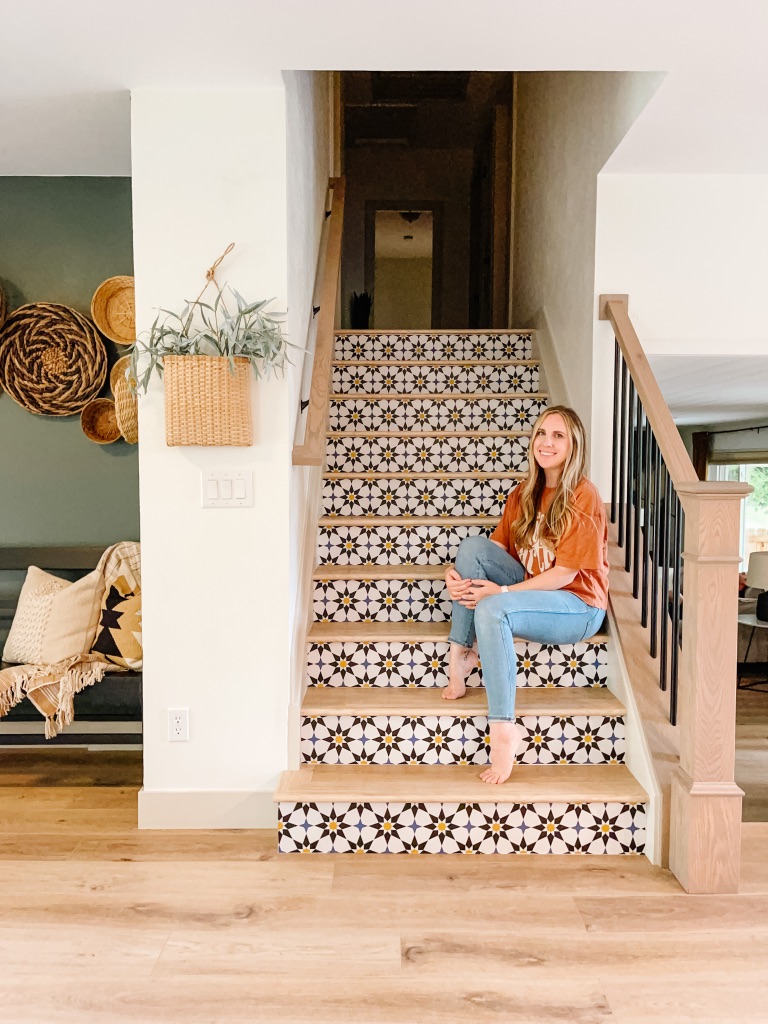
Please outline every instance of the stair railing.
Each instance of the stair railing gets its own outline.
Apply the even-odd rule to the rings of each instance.
[[[625,552],[624,569],[631,575],[633,595],[639,602],[640,624],[646,629],[649,655],[658,661],[659,687],[669,693],[669,719],[676,729],[680,759],[671,780],[669,866],[688,892],[735,892],[738,888],[742,792],[734,782],[737,639],[737,610],[740,504],[752,488],[742,483],[699,481],[630,319],[627,295],[600,295],[599,318],[611,322],[615,336],[611,521],[615,524],[618,544]]]
[[[325,213],[328,220],[328,232],[317,307],[313,310],[317,316],[316,336],[306,421],[303,441],[292,448],[292,465],[320,466],[324,465],[334,349],[336,312],[340,278],[345,192],[345,179],[341,177],[329,179],[329,190],[332,197],[330,210]]]

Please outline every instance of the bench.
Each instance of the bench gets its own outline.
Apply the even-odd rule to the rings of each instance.
[[[141,743],[141,730],[134,725],[130,731],[120,727],[122,723],[142,723],[142,674],[138,672],[117,672],[105,674],[102,681],[82,691],[74,700],[75,720],[59,737],[45,741],[43,718],[29,700],[25,699],[0,720],[0,746],[44,743],[49,745]],[[104,547],[88,546],[70,546],[48,547],[18,546],[0,548],[0,653],[8,636],[28,567],[34,565],[64,579],[75,581],[94,569],[104,551]],[[0,662],[1,669],[8,667],[7,663]],[[39,723],[38,730],[30,723]]]

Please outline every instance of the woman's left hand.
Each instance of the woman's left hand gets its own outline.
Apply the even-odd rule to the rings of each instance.
[[[479,601],[485,598],[501,592],[501,586],[487,580],[477,579],[479,580],[472,580],[470,590],[466,597],[459,600],[459,603],[470,609],[474,609]]]

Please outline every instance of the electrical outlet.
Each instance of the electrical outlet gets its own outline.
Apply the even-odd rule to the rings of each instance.
[[[168,714],[168,740],[174,742],[185,742],[189,741],[189,711],[184,707],[179,709],[169,709]]]

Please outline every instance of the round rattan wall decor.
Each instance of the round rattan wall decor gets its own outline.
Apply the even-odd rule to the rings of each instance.
[[[118,345],[132,345],[136,340],[134,278],[129,276],[117,276],[106,280],[96,289],[91,302],[91,313],[94,323],[105,336]]]
[[[7,299],[1,287],[0,290],[0,325],[1,327],[7,316],[8,306]]]
[[[107,370],[107,356],[105,344],[91,322],[67,306],[50,303],[25,304],[10,314],[0,328],[0,387],[24,408],[33,413],[54,416],[69,416],[80,412],[88,402],[98,395],[105,382]]]

